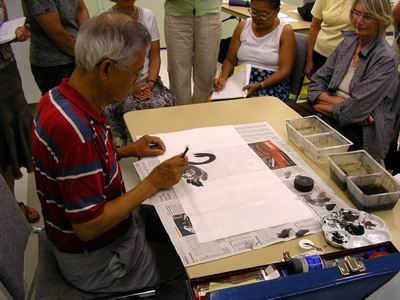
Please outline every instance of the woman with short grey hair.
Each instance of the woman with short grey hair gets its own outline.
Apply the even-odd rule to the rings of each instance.
[[[38,104],[34,122],[32,140],[32,151],[36,184],[45,222],[47,236],[54,246],[53,251],[63,275],[73,286],[88,292],[106,293],[130,291],[160,284],[159,299],[167,299],[162,292],[165,281],[177,280],[177,292],[169,286],[168,293],[172,295],[172,299],[184,299],[184,269],[160,222],[155,211],[140,204],[162,189],[170,188],[180,180],[183,172],[187,167],[187,157],[175,156],[158,165],[148,176],[129,191],[125,190],[118,159],[133,156],[138,158],[165,154],[165,145],[158,137],[145,136],[130,144],[116,150],[112,143],[112,135],[103,113],[105,105],[121,102],[140,80],[140,72],[143,67],[146,47],[149,43],[149,35],[146,29],[125,15],[114,13],[104,13],[86,22],[78,33],[76,47],[76,67],[70,79],[64,79],[61,84],[44,95]]]
[[[344,39],[337,47],[324,66],[312,76],[308,96],[308,103],[302,104],[296,104],[292,106],[302,115],[315,114],[321,114],[323,118],[353,142],[352,150],[363,149],[367,151],[376,159],[381,160],[385,158],[393,137],[396,117],[399,111],[400,104],[396,98],[399,82],[397,67],[398,61],[397,55],[385,39],[384,31],[390,23],[390,17],[391,9],[389,0],[356,0],[352,8],[350,17],[355,31],[343,32]]]

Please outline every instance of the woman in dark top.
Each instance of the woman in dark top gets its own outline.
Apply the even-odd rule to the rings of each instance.
[[[22,177],[20,167],[25,167],[29,173],[32,171],[31,148],[31,136],[32,116],[29,110],[22,88],[21,79],[11,47],[10,43],[4,43],[0,45],[0,146],[0,170],[12,193],[14,193],[14,187],[15,179]],[[21,202],[19,205],[24,213],[29,222],[37,222],[40,218],[37,211],[25,205]],[[16,41],[24,41],[30,38],[30,32],[24,27],[19,27],[16,31]],[[3,0],[0,0],[0,26],[8,20],[7,10]]]

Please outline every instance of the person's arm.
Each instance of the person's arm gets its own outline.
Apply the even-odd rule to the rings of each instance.
[[[63,26],[61,22],[59,14],[56,10],[52,12],[46,13],[34,16],[34,17],[41,27],[46,33],[53,42],[58,46],[60,50],[69,55],[74,57],[74,51],[75,39]]]
[[[149,61],[149,70],[147,78],[149,82],[149,83],[153,83],[152,87],[153,85],[154,87],[154,81],[156,80],[159,74],[161,62],[160,53],[160,44],[159,40],[155,41],[152,41],[150,46]]]
[[[308,39],[307,55],[306,59],[306,63],[304,72],[306,76],[310,79],[314,71],[313,54],[313,52],[318,34],[319,30],[320,32],[322,20],[318,19],[315,17],[313,17],[312,20],[310,27]]]
[[[127,145],[123,147],[117,148],[117,153],[119,158],[136,157],[140,158],[152,156],[156,156],[164,154],[166,148],[163,142],[160,138],[153,136],[145,135],[133,143]]]
[[[332,116],[337,121],[340,126],[345,126],[349,124],[365,122],[370,116],[375,119],[373,112],[377,107],[382,105],[387,98],[388,94],[393,93],[397,90],[397,64],[395,59],[386,56],[379,59],[377,59],[374,64],[368,67],[366,72],[361,81],[356,83],[353,89],[350,91],[351,97],[347,99],[344,102],[334,105],[332,109]]]
[[[136,85],[133,94],[135,97],[142,101],[150,100],[153,96],[152,91],[155,85],[155,82],[158,76],[160,68],[161,63],[160,52],[160,45],[159,40],[155,41],[152,41],[150,45],[149,62],[149,70],[147,76],[147,82],[143,82]]]
[[[320,96],[324,97],[325,94],[332,95],[328,90],[328,87],[334,73],[337,57],[343,43],[343,40],[336,48],[334,52],[329,56],[325,64],[312,76],[308,91],[308,102],[313,105],[319,102],[324,100],[324,98],[319,99]]]
[[[86,21],[90,18],[88,10],[85,4],[84,0],[79,0],[78,5],[77,22],[79,26],[80,26]]]
[[[133,210],[139,206],[142,202],[159,191],[170,187],[177,183],[181,178],[184,171],[187,167],[187,157],[182,158],[178,155],[173,157],[170,159],[165,161],[158,166],[141,182],[131,190],[119,197],[111,201],[106,202],[102,213],[94,219],[83,223],[72,223],[73,230],[80,240],[85,241],[89,241],[94,239],[112,228],[130,216]]]
[[[227,79],[230,75],[237,64],[237,53],[240,46],[240,36],[246,23],[245,19],[239,23],[236,27],[232,36],[227,55],[222,67],[221,71],[217,79],[214,80],[214,86],[216,90],[222,89]]]
[[[290,76],[293,66],[296,54],[296,42],[293,30],[290,25],[286,25],[283,30],[281,34],[280,40],[279,61],[279,69],[261,83],[257,83],[248,85],[243,88],[248,90],[247,95],[250,95],[262,87],[264,88],[272,86],[278,84]]]

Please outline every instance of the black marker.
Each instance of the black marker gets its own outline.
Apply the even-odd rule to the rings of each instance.
[[[189,146],[187,145],[184,151],[181,155],[180,158],[184,158],[189,149]]]

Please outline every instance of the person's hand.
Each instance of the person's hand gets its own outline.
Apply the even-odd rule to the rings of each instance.
[[[314,65],[312,60],[307,60],[304,71],[304,74],[308,77],[306,78],[311,79],[312,76],[314,72]]]
[[[366,120],[365,120],[359,123],[363,126],[366,126],[374,124],[375,120],[373,116],[371,115],[369,115]]]
[[[246,98],[247,97],[248,97],[261,88],[261,83],[256,83],[252,84],[249,84],[243,87],[243,90],[247,90]]]
[[[31,37],[31,34],[29,30],[30,28],[28,24],[26,24],[26,25],[18,27],[15,32],[16,36],[16,40],[20,42],[23,42],[27,40]]]
[[[140,157],[138,158],[146,157],[162,155],[165,151],[166,148],[163,142],[160,138],[153,136],[145,135],[133,143],[129,144],[124,147],[117,148],[118,154],[121,158],[128,157]]]
[[[183,172],[187,169],[188,165],[188,160],[187,156],[181,158],[179,154],[165,161],[156,167],[149,175],[146,179],[149,181],[152,186],[154,186],[157,191],[169,188],[179,182],[182,176]]]
[[[153,96],[152,90],[154,86],[154,84],[153,82],[145,83],[147,82],[143,82],[136,84],[133,90],[133,95],[141,101],[145,101],[149,100],[154,97]]]
[[[226,81],[226,79],[225,79],[220,76],[217,78],[215,78],[213,83],[215,91],[219,92],[224,86]]]

